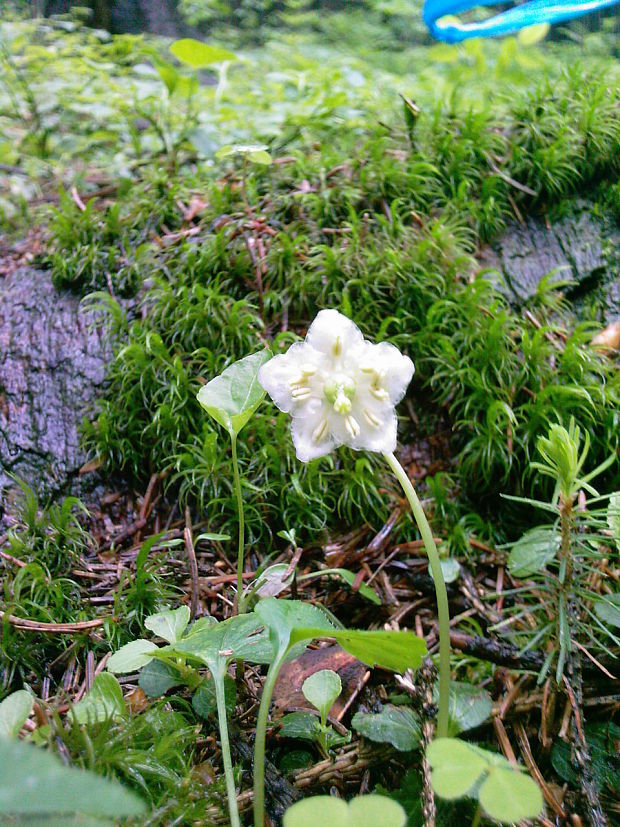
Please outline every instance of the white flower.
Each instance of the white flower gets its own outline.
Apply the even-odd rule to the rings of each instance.
[[[390,343],[373,344],[363,339],[362,333],[352,321],[337,311],[330,309],[320,311],[310,327],[304,342],[293,344],[285,354],[278,355],[261,367],[258,376],[259,381],[278,407],[292,416],[292,436],[298,458],[304,463],[328,453],[336,446],[345,445],[357,450],[392,452],[396,448],[397,420],[394,407],[403,397],[414,372],[413,362]]]

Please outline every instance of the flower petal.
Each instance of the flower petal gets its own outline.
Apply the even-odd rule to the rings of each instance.
[[[327,355],[331,358],[337,354],[334,349],[338,349],[345,354],[352,348],[359,346],[363,343],[363,336],[356,324],[339,312],[333,309],[326,309],[320,311],[308,330],[306,341],[315,350]]]
[[[359,354],[359,364],[365,367],[373,367],[381,377],[381,385],[387,392],[389,396],[389,401],[392,406],[396,405],[404,396],[415,370],[412,360],[407,356],[403,354],[393,345],[387,342],[372,344],[366,341],[363,350]]]
[[[327,454],[336,446],[336,442],[329,426],[328,416],[329,408],[323,401],[312,399],[304,407],[302,415],[294,415],[291,427],[291,433],[297,456],[300,461],[306,462]]]
[[[286,353],[277,355],[260,368],[258,375],[258,381],[281,411],[290,412],[296,409],[303,400],[294,399],[291,385],[301,375],[301,366],[305,364],[315,364],[323,357],[304,342],[299,342],[292,345]]]

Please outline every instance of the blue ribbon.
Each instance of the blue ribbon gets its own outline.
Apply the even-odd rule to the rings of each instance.
[[[468,23],[458,23],[451,21],[444,24],[438,22],[443,16],[456,14],[480,6],[493,5],[496,0],[426,0],[423,11],[423,18],[432,36],[449,43],[456,43],[474,37],[496,37],[513,33],[527,26],[544,23],[551,24],[567,20],[612,6],[620,0],[531,0],[480,22]]]

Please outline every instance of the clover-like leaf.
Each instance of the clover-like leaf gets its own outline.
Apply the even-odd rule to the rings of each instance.
[[[449,735],[454,736],[460,733],[477,727],[489,718],[492,712],[492,698],[487,691],[466,683],[452,681],[450,685],[449,720]],[[439,697],[438,686],[434,687],[434,701],[438,702]]]
[[[543,797],[540,789],[533,779],[514,768],[493,767],[480,787],[478,794],[479,801],[485,812],[491,817],[501,822],[511,824],[527,819],[532,819],[539,815],[543,807]]]
[[[22,689],[12,693],[0,703],[0,739],[17,738],[21,729],[31,712],[34,700],[32,695],[27,691]]]
[[[268,350],[264,350],[248,356],[234,363],[200,389],[197,395],[197,399],[206,412],[233,437],[237,435],[247,423],[264,398],[265,392],[258,381],[258,370],[272,357]]]
[[[175,41],[171,44],[170,49],[171,53],[181,62],[196,69],[205,68],[215,63],[221,63],[225,61],[233,61],[237,60],[237,56],[233,53],[220,47],[214,47],[193,38],[184,38]]]
[[[116,678],[108,672],[103,672],[95,677],[91,688],[84,698],[74,705],[73,712],[78,723],[88,724],[97,723],[110,719],[123,719],[126,715],[126,709],[121,686]]]
[[[489,765],[486,758],[468,744],[455,738],[436,738],[427,747],[426,756],[432,768],[431,781],[433,789],[439,796],[449,799],[457,799],[467,794],[487,770]]]
[[[388,827],[404,827],[408,818],[403,808],[395,800],[379,795],[373,794],[352,799],[348,804],[340,799],[330,796],[317,796],[304,799],[292,805],[285,813],[283,823],[284,827],[316,827],[317,824],[321,825],[328,824],[332,827]]]
[[[107,663],[107,670],[112,673],[121,674],[133,672],[143,667],[153,659],[153,653],[158,651],[157,645],[150,641],[142,639],[138,639],[130,642],[122,647],[110,657]]]
[[[342,691],[342,685],[340,677],[335,671],[328,669],[323,669],[309,676],[304,682],[302,686],[302,691],[305,697],[319,712],[322,724],[325,725],[331,707]]]
[[[183,605],[176,609],[164,611],[147,617],[143,624],[157,636],[162,638],[171,644],[181,639],[189,623],[190,617],[190,610],[188,606]]]

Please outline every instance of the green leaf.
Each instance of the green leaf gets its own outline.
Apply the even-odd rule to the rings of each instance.
[[[116,783],[84,770],[64,766],[55,756],[45,750],[20,741],[0,741],[0,814],[26,815],[63,814],[67,816],[64,823],[68,825],[72,823],[70,819],[75,812],[95,816],[117,818],[124,816],[139,816],[146,810],[143,802],[133,793]],[[92,821],[83,823],[92,825]]]
[[[418,668],[427,653],[425,641],[411,632],[384,630],[371,631],[359,630],[336,630],[329,635],[318,629],[307,629],[293,632],[292,639],[296,640],[299,634],[304,633],[306,637],[333,637],[347,651],[369,666],[374,667],[381,667],[396,672],[403,673],[409,668],[413,670]]]
[[[534,818],[539,815],[543,807],[543,799],[541,791],[537,784],[528,776],[515,769],[510,769],[502,767],[493,767],[479,789],[478,798],[481,805],[489,816],[504,823],[514,823],[526,819]]]
[[[426,756],[432,768],[431,784],[436,794],[444,798],[456,799],[466,795],[474,786],[487,770],[489,765],[484,755],[467,743],[454,738],[436,738],[427,747]]]
[[[450,686],[449,719],[449,735],[454,736],[460,733],[477,727],[491,716],[493,704],[490,694],[486,691],[466,683],[451,681]],[[438,703],[438,686],[434,687],[434,701]]]
[[[520,30],[517,35],[517,39],[520,45],[525,46],[531,46],[536,44],[543,40],[547,35],[550,29],[549,23],[540,23],[527,26]]]
[[[402,706],[386,705],[378,714],[358,712],[353,716],[352,723],[353,728],[362,735],[370,740],[381,743],[391,743],[397,750],[405,752],[413,750],[420,746],[421,733],[417,717],[413,709]]]
[[[179,673],[172,665],[164,661],[152,660],[141,670],[139,678],[139,687],[150,697],[160,697],[175,686],[181,685],[183,682]]]
[[[601,620],[609,626],[620,627],[620,593],[609,595],[603,595],[597,599],[594,607],[597,615]]]
[[[309,712],[293,712],[283,717],[280,723],[281,726],[279,734],[284,737],[309,741],[313,742],[318,739],[320,731],[320,725],[316,716]]]
[[[114,673],[121,674],[133,672],[143,667],[151,661],[153,657],[152,653],[157,651],[158,647],[153,642],[142,639],[138,639],[125,645],[110,657],[107,663],[107,671]]]
[[[203,719],[207,719],[211,716],[217,713],[216,693],[213,676],[209,676],[202,682],[192,698],[192,705],[197,715]],[[234,680],[230,675],[224,674],[224,690],[226,711],[230,716],[234,711],[236,700],[236,685]]]
[[[183,63],[194,68],[198,69],[207,67],[215,63],[220,63],[226,61],[233,61],[237,60],[237,56],[233,53],[227,50],[217,47],[210,46],[198,40],[191,38],[185,38],[176,41],[171,44],[170,49],[171,53],[179,60]]]
[[[253,163],[261,165],[267,166],[272,164],[273,160],[270,154],[266,150],[260,149],[249,153],[247,157]]]
[[[590,751],[592,762],[592,774],[595,786],[599,792],[604,791],[607,784],[615,795],[620,794],[620,763],[618,759],[618,749],[617,745],[620,738],[620,726],[609,721],[604,723],[586,724],[585,735]],[[551,763],[560,778],[572,784],[578,783],[577,775],[571,763],[571,752],[569,744],[559,739],[553,745],[551,756]]]
[[[240,659],[255,663],[270,663],[273,657],[273,649],[267,632],[263,628],[263,621],[254,613],[246,613],[221,622],[192,627],[185,637],[170,647],[166,647],[160,651],[168,650],[190,656],[202,662],[214,673],[223,670],[232,659]]]
[[[325,724],[330,710],[333,704],[342,691],[341,679],[337,673],[329,669],[323,669],[313,674],[306,679],[302,686],[302,691],[305,697],[319,712],[321,718],[321,722]]]
[[[283,827],[314,827],[328,824],[332,827],[402,827],[406,824],[406,814],[401,805],[389,798],[375,794],[352,799],[348,804],[340,799],[330,796],[318,796],[307,798],[294,804],[286,811],[283,822]]]
[[[620,492],[614,492],[610,498],[607,511],[607,522],[610,529],[617,548],[620,552]]]
[[[84,698],[74,705],[73,711],[79,724],[89,724],[96,723],[111,719],[123,719],[126,715],[126,709],[121,686],[113,675],[108,672],[103,672],[95,677],[91,688]]]
[[[515,576],[520,578],[527,577],[542,570],[546,564],[555,558],[560,546],[560,535],[551,527],[538,527],[529,531],[514,544],[508,559],[508,569]]]
[[[376,605],[381,605],[382,601],[378,594],[371,587],[364,583],[361,583],[357,591],[360,595],[374,603]],[[350,587],[353,587],[356,578],[356,574],[348,569],[340,568],[326,570],[324,574],[334,574],[341,577]],[[322,572],[315,573],[320,576]]]
[[[12,693],[0,703],[0,739],[4,739],[17,738],[22,727],[29,716],[32,709],[34,700],[32,695],[27,691],[22,689]]]
[[[263,350],[239,360],[228,367],[218,376],[201,388],[197,395],[198,401],[208,414],[212,417],[233,436],[237,435],[247,423],[264,398],[265,392],[258,382],[258,370],[272,357],[268,350]]]
[[[268,627],[271,640],[277,653],[281,654],[288,649],[292,643],[306,641],[313,637],[330,636],[336,629],[323,610],[302,601],[267,598],[260,601],[256,607],[255,613],[262,622]],[[298,636],[293,640],[294,632]],[[307,627],[312,627],[308,633]]]
[[[236,144],[222,146],[214,155],[219,161],[232,155],[241,155],[256,163],[270,164],[272,161],[271,157],[267,151],[267,145],[256,145]]]
[[[149,630],[169,643],[174,643],[182,638],[190,619],[190,610],[188,606],[184,605],[174,610],[169,610],[147,617],[144,624]]]

